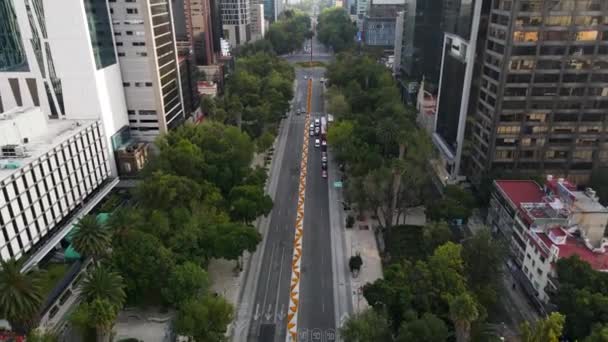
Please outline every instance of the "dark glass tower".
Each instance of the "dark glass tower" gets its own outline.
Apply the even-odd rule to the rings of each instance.
[[[5,0],[0,0],[0,71],[29,71],[29,69],[19,29],[15,12],[11,1]]]

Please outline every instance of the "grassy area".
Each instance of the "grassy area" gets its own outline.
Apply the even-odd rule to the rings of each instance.
[[[392,227],[390,238],[385,237],[386,251],[390,256],[390,263],[395,262],[401,259],[418,260],[426,258],[426,253],[424,249],[424,245],[420,242],[423,241],[423,227],[406,225]]]
[[[69,264],[50,264],[42,270],[41,268],[41,283],[43,294],[45,297],[52,291],[55,286],[63,277],[69,268]]]
[[[297,62],[296,65],[299,65],[297,66],[305,68],[314,67],[326,67],[326,63],[319,61],[314,61],[310,62]]]

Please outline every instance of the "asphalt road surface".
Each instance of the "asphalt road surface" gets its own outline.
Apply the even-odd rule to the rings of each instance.
[[[274,200],[274,206],[270,216],[270,222],[258,280],[249,332],[249,341],[271,342],[276,341],[286,341],[286,320],[289,301],[289,290],[296,216],[297,198],[298,189],[305,117],[291,112],[288,122],[285,151],[278,175],[277,191]],[[298,84],[294,103],[294,109],[299,109],[300,105],[305,108],[307,86],[303,71],[298,68],[296,75]]]
[[[304,221],[303,252],[301,268],[302,272],[300,288],[300,302],[298,332],[300,342],[315,341],[324,342],[335,341],[335,320],[332,269],[332,254],[329,220],[329,211],[327,179],[321,176],[321,148],[314,148],[314,139],[311,139],[309,149],[306,196]],[[311,110],[312,114],[311,119],[319,118],[323,110],[323,86],[319,81],[324,74],[325,68],[313,68],[305,70],[313,79]]]

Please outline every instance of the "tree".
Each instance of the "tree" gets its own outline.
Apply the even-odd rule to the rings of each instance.
[[[82,302],[72,313],[69,319],[72,324],[79,329],[82,335],[83,339],[90,340],[93,329],[95,332],[95,340],[98,342],[109,342],[112,328],[119,311],[118,307],[106,299],[96,298],[90,302]]]
[[[340,331],[342,338],[346,341],[361,342],[391,341],[391,336],[389,326],[388,326],[386,317],[372,309],[368,309],[368,310],[350,317],[344,324]]]
[[[257,153],[262,153],[269,149],[273,144],[275,139],[275,135],[270,132],[266,132],[260,136],[256,141]]]
[[[192,299],[186,301],[179,307],[175,324],[175,329],[178,334],[191,337],[196,341],[207,341],[214,342],[225,341],[225,334],[228,324],[233,320],[233,308],[226,300],[221,297],[209,296]]]
[[[224,258],[228,260],[237,260],[237,267],[240,268],[240,262],[239,260],[245,250],[246,251],[253,253],[261,240],[261,236],[259,232],[252,227],[240,224],[232,223],[228,223],[224,224],[216,225],[217,233],[214,243],[215,257]]]
[[[143,304],[150,301],[153,303],[161,298],[161,289],[166,287],[167,274],[170,274],[174,264],[174,259],[171,251],[166,248],[160,240],[151,234],[136,230],[126,233],[125,238],[114,242],[112,256],[112,262],[114,266],[123,276],[125,280],[127,296],[130,302],[137,304]]]
[[[187,177],[170,174],[160,171],[156,171],[136,188],[136,197],[139,203],[145,208],[151,210],[157,209],[168,212],[177,207],[185,208],[189,208],[196,202],[202,199],[202,193],[201,188],[197,182]]]
[[[109,248],[111,236],[109,231],[105,226],[100,223],[94,215],[86,215],[75,225],[72,236],[72,243],[76,251],[77,251],[83,255],[90,256],[96,264],[98,262],[101,256],[105,255]]]
[[[443,221],[438,222],[434,221],[427,224],[422,230],[423,238],[424,249],[428,251],[434,251],[438,247],[446,243],[451,240],[452,234],[447,223]]]
[[[479,316],[478,305],[473,296],[465,292],[453,298],[450,302],[450,318],[454,324],[455,328],[457,342],[466,342],[470,341],[471,323],[475,321]]]
[[[27,274],[21,273],[20,265],[17,261],[12,259],[5,261],[0,259],[0,316],[8,320],[14,330],[21,332],[25,332],[31,328],[33,324],[43,299],[39,278],[32,274]]]
[[[82,301],[91,302],[97,298],[106,300],[121,309],[126,299],[125,287],[122,276],[115,272],[111,271],[107,268],[102,266],[94,269],[89,273],[87,275],[80,287],[80,293],[79,295]]]
[[[265,195],[262,187],[254,185],[242,185],[233,188],[230,192],[229,197],[231,204],[230,212],[233,219],[244,222],[247,225],[260,215],[268,215],[273,207],[272,199],[266,193]]]
[[[547,318],[541,319],[532,325],[528,322],[524,322],[520,328],[521,334],[522,342],[559,342],[565,320],[565,317],[561,314],[557,312],[552,312]]]
[[[203,94],[200,98],[200,108],[203,113],[208,117],[212,119],[216,119],[216,116],[217,106],[213,97]]]
[[[185,262],[184,264],[176,266],[172,271],[167,282],[167,286],[162,292],[165,299],[166,300],[177,307],[182,303],[190,299],[196,298],[199,296],[205,295],[210,285],[210,283],[207,272],[199,266],[191,262]]]
[[[345,9],[335,7],[337,8],[326,9],[318,16],[317,33],[317,37],[321,43],[331,48],[336,52],[342,51],[353,45],[356,28]]]
[[[58,337],[55,333],[47,331],[44,332],[39,329],[35,329],[30,332],[27,336],[26,341],[31,342],[56,342],[58,341]]]
[[[475,206],[475,200],[472,194],[469,192],[456,185],[449,185],[445,187],[443,198],[431,204],[427,210],[427,215],[433,220],[442,220],[451,221],[455,219],[460,219],[466,222],[472,213],[472,211]]]
[[[400,328],[397,342],[407,342],[411,341],[430,342],[445,342],[449,336],[448,328],[444,321],[433,314],[429,313],[424,313],[422,317],[415,320],[403,323]]]
[[[608,327],[604,324],[598,324],[593,327],[591,334],[582,341],[584,342],[608,342]]]
[[[501,276],[500,272],[506,256],[506,246],[499,240],[493,239],[491,233],[487,227],[463,242],[462,255],[466,275],[471,289],[483,306],[488,307],[495,304]]]

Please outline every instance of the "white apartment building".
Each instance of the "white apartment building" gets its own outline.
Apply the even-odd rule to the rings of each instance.
[[[19,108],[0,114],[0,199],[0,256],[4,261],[13,258],[18,259],[28,252],[28,258],[24,266],[27,270],[44,257],[70,230],[76,218],[93,206],[118,182],[110,173],[110,163],[106,137],[100,120],[49,120],[39,107]]]
[[[264,16],[264,3],[251,4],[251,40],[253,41],[263,39],[265,35],[267,28]]]
[[[251,40],[251,21],[250,17],[251,13],[250,5],[250,0],[221,0],[221,14],[223,30],[223,38],[229,42],[231,47],[239,46],[248,42]]]
[[[54,0],[3,0],[0,5],[0,113],[16,107],[40,107],[43,113],[50,118],[64,119],[101,120],[110,156],[112,173],[116,172],[110,141],[111,136],[127,124],[126,108],[120,70],[115,52],[108,7],[106,1],[84,0],[62,0],[60,7]]]
[[[146,141],[152,141],[160,134],[178,126],[185,120],[177,53],[170,0],[109,0],[113,30],[123,83],[130,129],[134,136]]]
[[[593,190],[578,191],[575,185],[564,179],[548,176],[542,189],[536,182],[529,180],[496,180],[494,184],[495,190],[492,196],[487,221],[496,235],[505,239],[511,249],[511,260],[517,269],[521,270],[529,283],[526,289],[542,303],[549,302],[548,292],[556,289],[556,283],[550,278],[555,277],[553,265],[560,258],[565,258],[576,255],[596,269],[601,271],[608,270],[608,254],[606,250],[608,243],[604,236],[608,220],[608,209],[600,204]]]

